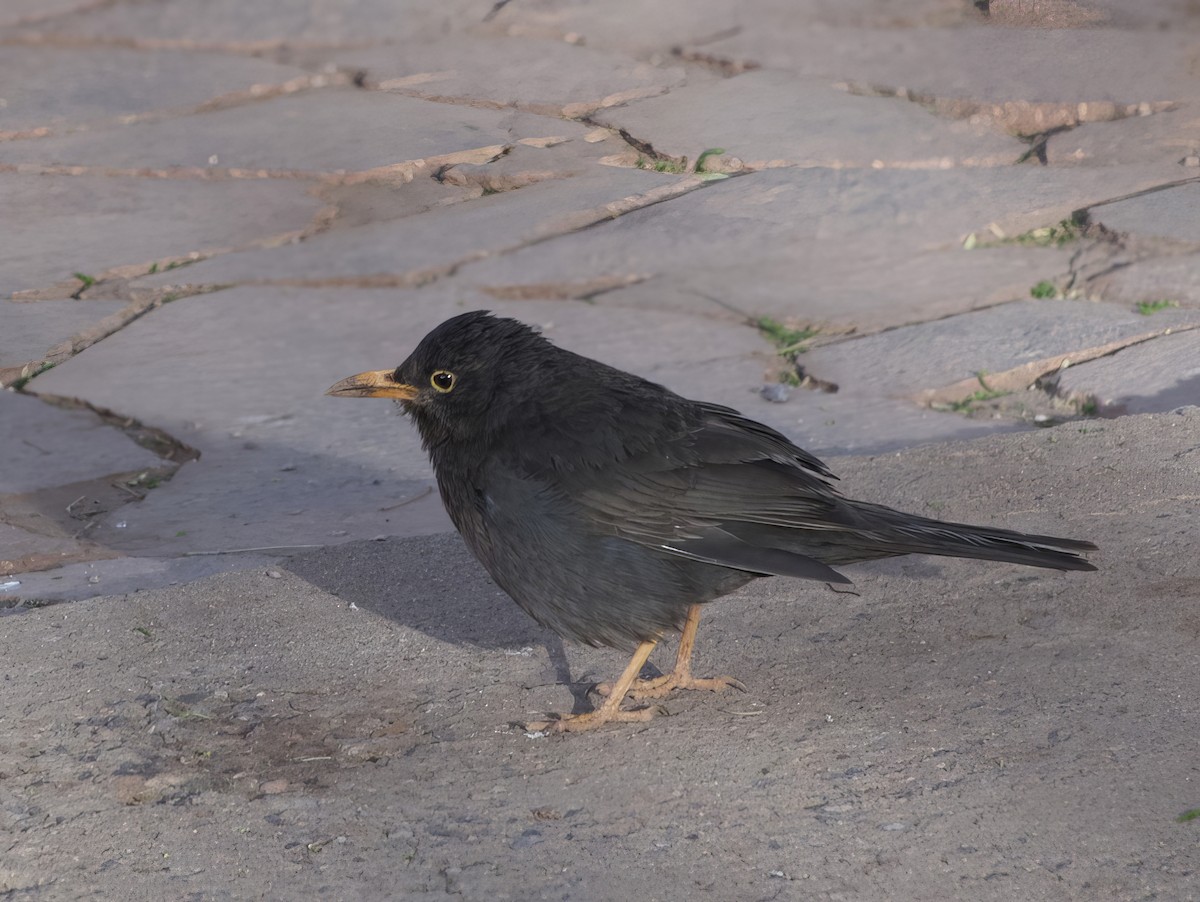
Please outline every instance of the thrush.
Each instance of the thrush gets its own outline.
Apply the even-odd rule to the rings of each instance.
[[[399,367],[350,376],[328,389],[332,396],[392,398],[411,416],[430,457],[444,506],[466,543],[497,584],[540,624],[577,643],[634,650],[629,664],[598,707],[588,713],[555,715],[537,726],[564,732],[592,729],[608,722],[649,720],[660,708],[622,708],[624,698],[660,698],[678,689],[717,690],[742,684],[730,677],[694,678],[690,667],[701,606],[761,577],[782,576],[836,583],[850,582],[834,567],[899,555],[922,554],[1001,561],[1059,570],[1095,570],[1079,553],[1096,549],[1090,542],[936,520],[845,497],[834,488],[835,477],[826,465],[777,431],[724,406],[687,399],[650,381],[557,347],[524,323],[478,311],[457,315],[433,329]],[[638,679],[654,646],[672,630],[682,633],[673,671],[655,679]]]

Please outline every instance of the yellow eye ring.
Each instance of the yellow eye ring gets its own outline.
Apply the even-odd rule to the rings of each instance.
[[[448,393],[453,389],[456,383],[456,377],[454,373],[443,370],[437,370],[431,375],[430,382],[431,386],[437,391],[441,393]]]

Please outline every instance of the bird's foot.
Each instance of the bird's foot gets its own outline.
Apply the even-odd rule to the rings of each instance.
[[[631,709],[610,708],[605,705],[593,711],[581,714],[550,714],[546,720],[528,722],[524,724],[525,732],[582,732],[596,729],[608,723],[646,722],[659,715],[668,713],[660,706],[654,705]]]
[[[740,691],[746,691],[746,686],[739,680],[730,676],[723,676],[707,678],[694,678],[689,671],[674,671],[653,679],[635,681],[628,691],[628,696],[637,699],[662,698],[677,690],[695,690],[722,691],[731,687]],[[603,696],[608,696],[612,692],[613,684],[603,683],[596,686],[596,691]]]

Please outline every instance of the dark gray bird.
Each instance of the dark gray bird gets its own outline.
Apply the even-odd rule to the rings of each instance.
[[[329,395],[393,398],[412,416],[431,459],[445,507],[464,540],[499,585],[538,622],[567,638],[597,646],[637,649],[601,707],[584,715],[560,715],[547,723],[557,730],[584,730],[612,721],[641,721],[652,717],[657,708],[622,709],[623,697],[655,698],[683,688],[718,689],[741,684],[728,677],[696,679],[689,665],[701,606],[763,576],[779,575],[837,583],[849,582],[834,566],[911,553],[994,560],[1061,570],[1095,570],[1078,553],[1096,548],[1089,542],[944,522],[842,497],[832,485],[833,475],[822,462],[772,429],[723,406],[689,400],[646,380],[554,346],[525,324],[479,311],[458,315],[432,330],[398,368],[355,375],[332,386]],[[655,644],[671,630],[682,631],[675,669],[654,681],[637,678]]]

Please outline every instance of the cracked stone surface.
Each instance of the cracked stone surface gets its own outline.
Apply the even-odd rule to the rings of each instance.
[[[1193,37],[1177,31],[1142,31],[1107,29],[1027,29],[969,26],[950,28],[875,29],[818,27],[800,30],[781,28],[762,21],[749,23],[736,34],[702,46],[703,51],[726,58],[751,60],[770,68],[838,78],[855,85],[910,92],[920,101],[971,101],[986,105],[1091,104],[1097,108],[1073,111],[1082,121],[1113,118],[1119,106],[1198,98],[1200,81],[1193,67],[1197,52]],[[1110,65],[1117,57],[1123,61],[1120,68]]]
[[[0,172],[0,197],[7,209],[22,209],[22,228],[6,237],[6,263],[0,276],[0,295],[6,296],[71,279],[74,272],[96,275],[128,264],[149,264],[163,258],[185,258],[194,251],[231,248],[305,229],[322,206],[319,201],[305,193],[301,184],[281,181],[212,182],[92,175],[28,175]]]
[[[1113,416],[1166,410],[1194,403],[1200,396],[1200,331],[1191,330],[1125,349],[1116,354],[1066,369],[1058,376],[1057,389],[1060,394],[1087,400],[1095,404],[1102,415]]]
[[[981,126],[935,118],[918,106],[883,98],[857,96],[835,88],[820,79],[800,77],[777,71],[759,71],[705,85],[685,86],[668,94],[595,114],[598,123],[624,129],[636,136],[654,135],[653,147],[660,152],[693,160],[708,147],[720,147],[753,168],[784,164],[807,167],[894,167],[940,169],[958,165],[987,166],[1013,162],[1025,149],[1018,141]]]
[[[0,162],[164,169],[178,167],[321,172],[367,170],[438,154],[449,154],[505,143],[508,139],[504,112],[433,104],[400,95],[363,91],[352,88],[331,88],[327,97],[321,92],[307,92],[161,122],[152,122],[99,132],[0,145]]]
[[[707,73],[688,73],[682,65],[658,66],[613,51],[603,52],[578,44],[513,37],[498,41],[495,37],[464,34],[436,42],[414,42],[349,51],[310,51],[312,61],[327,60],[344,69],[362,71],[367,80],[382,89],[417,96],[513,107],[574,118],[600,107],[663,92],[690,80],[712,81]]]
[[[1200,109],[1194,99],[1190,104],[1146,118],[1134,117],[1117,122],[1089,123],[1050,137],[1046,145],[1047,161],[1053,164],[1073,164],[1096,165],[1127,164],[1159,158],[1165,162],[1178,164],[1193,156],[1200,158]],[[1200,161],[1182,170],[1181,175],[1199,174],[1194,168]]]
[[[412,0],[8,0],[0,11],[0,196],[6,215],[0,278],[0,480],[0,892],[24,899],[242,897],[660,899],[1189,899],[1200,863],[1194,836],[1198,609],[1196,486],[1200,485],[1199,14],[1190,0],[803,0],[605,0]],[[455,312],[486,307],[539,325],[554,342],[768,422],[830,462],[846,494],[940,517],[1095,540],[1100,574],[1061,574],[986,563],[907,558],[850,568],[853,593],[785,580],[757,581],[704,614],[697,671],[738,675],[747,694],[668,699],[669,720],[564,739],[530,737],[512,724],[555,710],[587,710],[586,688],[623,665],[609,650],[563,648],[494,587],[451,530],[414,431],[386,402],[330,400],[322,392],[348,373],[396,365],[429,328]]]
[[[0,336],[0,369],[18,367],[30,361],[38,360],[47,353],[52,343],[83,331],[109,316],[116,314],[126,306],[122,300],[47,300],[23,303],[2,302],[4,328]]]
[[[368,285],[375,280],[418,283],[435,273],[471,260],[518,248],[554,234],[577,217],[606,218],[605,207],[661,188],[673,188],[678,182],[655,173],[606,168],[570,181],[551,180],[516,191],[512,197],[498,194],[429,211],[422,216],[327,232],[303,243],[224,255],[193,265],[183,272],[159,273],[141,280],[146,285],[219,284],[275,280],[317,282],[337,280]]]
[[[0,408],[5,426],[0,436],[0,456],[5,462],[4,472],[0,476],[0,495],[25,493],[115,473],[156,466],[160,459],[86,411],[60,410],[28,397],[6,392],[0,394]],[[76,450],[80,447],[88,447],[89,454],[83,458]]]
[[[1200,307],[1200,253],[1187,255],[1155,258],[1139,261],[1105,276],[1099,285],[1104,298],[1132,303],[1176,300],[1183,306]]]
[[[1029,300],[996,306],[990,309],[893,330],[852,341],[856,353],[848,355],[839,344],[812,350],[803,361],[815,372],[854,393],[908,395],[970,379],[981,373],[994,376],[1036,362],[1053,360],[1173,328],[1200,326],[1200,314],[1190,310],[1167,310],[1151,318],[1122,307],[1077,301]]]
[[[1200,183],[1193,182],[1104,205],[1095,211],[1095,218],[1110,229],[1126,234],[1170,239],[1174,241],[1200,243],[1200,218],[1195,214],[1200,207]]]
[[[306,74],[302,69],[255,58],[230,59],[228,55],[196,53],[185,56],[169,51],[141,51],[116,47],[82,47],[8,46],[0,47],[0,62],[10,71],[22,71],[24,78],[5,87],[5,104],[0,110],[0,134],[45,129],[51,131],[60,126],[83,127],[95,122],[195,106],[222,96],[287,82]]]

